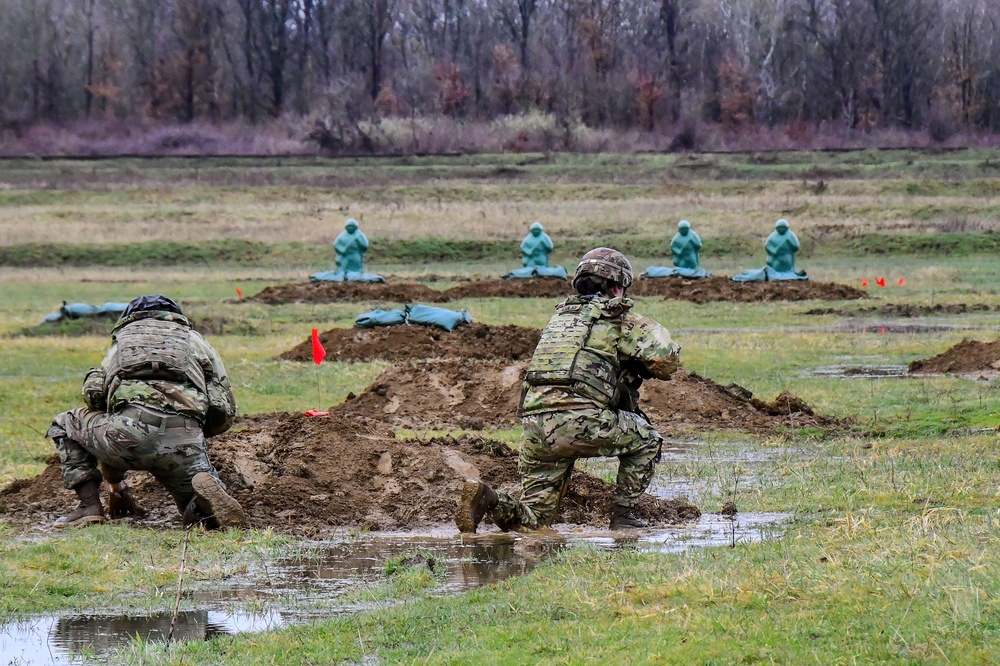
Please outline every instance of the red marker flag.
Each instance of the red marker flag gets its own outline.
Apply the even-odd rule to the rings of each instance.
[[[881,287],[885,287],[885,280],[883,277],[879,277],[878,279],[877,277],[876,283]]]
[[[317,328],[312,328],[312,345],[313,359],[315,364],[320,365],[323,361],[326,355],[326,352],[320,341]]]
[[[242,291],[238,288],[236,288],[236,293],[239,299],[243,297]]]
[[[898,282],[899,287],[900,286],[902,286],[905,284],[905,280],[902,278],[900,278]]]
[[[867,283],[867,279],[863,279],[861,283],[862,288],[863,287],[867,287],[868,281]]]

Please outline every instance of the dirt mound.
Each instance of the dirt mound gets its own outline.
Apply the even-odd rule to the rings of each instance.
[[[800,314],[809,315],[835,315],[843,317],[865,317],[869,316],[911,318],[935,315],[949,315],[964,314],[976,312],[985,312],[995,309],[987,304],[978,303],[974,304],[958,303],[960,304],[938,304],[930,306],[925,306],[910,304],[887,304],[879,306],[862,307],[855,310],[849,310],[829,308],[815,308]]]
[[[516,410],[520,395],[524,364],[464,359],[448,359],[405,364],[391,368],[381,375],[360,395],[339,408],[399,427],[421,430],[507,428],[517,424]],[[801,399],[784,392],[769,403],[758,399],[748,390],[735,384],[724,387],[710,380],[681,370],[669,382],[649,381],[642,386],[641,405],[661,433],[668,435],[689,435],[698,431],[728,429],[759,433],[770,433],[791,428],[835,429],[848,424],[836,418],[818,415]]]
[[[541,333],[538,329],[510,325],[496,326],[474,323],[461,326],[450,332],[433,327],[419,325],[380,327],[371,329],[339,328],[320,333],[320,339],[327,352],[327,359],[341,361],[401,360],[452,357],[519,360],[530,358]],[[308,339],[278,357],[284,360],[299,361],[312,361],[312,340]]]
[[[445,292],[450,300],[456,300],[464,298],[487,298],[491,297],[510,298],[564,298],[574,293],[571,283],[567,280],[559,278],[534,278],[530,279],[482,280],[472,282],[450,288]]]
[[[441,303],[450,299],[445,293],[417,283],[368,283],[346,282],[309,282],[271,286],[240,302],[254,302],[276,305],[287,303],[375,302],[401,304],[406,303]]]
[[[868,293],[847,285],[812,281],[749,282],[745,283],[734,282],[724,276],[715,276],[704,279],[690,280],[676,277],[664,278],[639,278],[630,289],[629,294],[635,296],[662,296],[670,299],[685,300],[697,303],[706,303],[716,301],[743,302],[793,301],[808,300],[850,300],[868,298]]]
[[[748,389],[735,384],[723,386],[709,379],[681,370],[668,382],[649,381],[644,384],[641,393],[641,406],[662,433],[683,434],[707,430],[730,429],[764,434],[791,429],[810,428],[833,429],[844,427],[847,423],[833,417],[818,415],[800,398],[783,391],[771,403],[755,398]]]
[[[75,319],[67,319],[56,322],[45,322],[33,327],[27,327],[16,332],[11,336],[37,337],[52,336],[66,336],[70,337],[91,336],[110,337],[112,329],[117,322],[117,316],[112,317],[90,317]],[[190,317],[191,322],[195,330],[205,335],[258,335],[259,331],[256,326],[244,320],[217,316],[207,316],[203,317]]]
[[[514,489],[518,484],[517,454],[502,442],[475,436],[421,440],[397,440],[385,426],[340,413],[325,417],[311,418],[296,414],[259,415],[239,421],[233,431],[212,440],[210,454],[225,484],[248,512],[253,525],[310,537],[328,536],[332,529],[344,526],[383,530],[398,529],[451,522],[460,485],[467,477],[480,478],[496,487]],[[44,525],[76,504],[73,492],[63,490],[56,457],[36,479],[16,481],[0,492],[0,505],[14,523]],[[559,521],[605,526],[609,518],[611,485],[577,471]],[[149,475],[132,472],[131,484],[136,497],[152,512],[141,524],[179,525],[179,518],[168,496]],[[664,523],[698,518],[700,511],[690,504],[644,496],[639,511],[647,518]]]
[[[486,428],[509,428],[517,423],[516,412],[525,364],[464,358],[451,358],[402,364],[389,369],[381,375],[363,392],[338,408],[385,422],[393,426],[420,430],[433,429],[456,429],[479,430]]]
[[[928,359],[913,361],[909,366],[909,372],[916,373],[960,373],[993,372],[1000,371],[1000,339],[989,342],[983,342],[967,339],[963,340],[943,353]]]

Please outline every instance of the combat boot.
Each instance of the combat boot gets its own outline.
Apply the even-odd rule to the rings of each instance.
[[[455,519],[457,525],[461,533],[475,533],[478,526],[485,516],[498,506],[499,499],[495,491],[481,481],[467,480],[462,488]]]
[[[248,520],[245,512],[237,501],[227,493],[218,478],[206,472],[200,472],[192,477],[192,484],[195,494],[194,503],[208,527],[223,529],[244,527]],[[188,512],[185,511],[185,523],[189,522]]]
[[[637,528],[644,528],[650,526],[647,521],[635,515],[635,509],[628,508],[615,505],[613,507],[609,525],[610,529]]]
[[[80,501],[80,506],[68,515],[59,518],[55,523],[55,527],[84,526],[105,522],[106,518],[104,510],[101,503],[99,491],[101,482],[92,480],[79,485],[74,489]]]

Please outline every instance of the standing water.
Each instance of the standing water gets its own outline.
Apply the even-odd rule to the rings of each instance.
[[[401,566],[423,566],[440,575],[439,593],[455,593],[529,572],[546,556],[575,544],[611,550],[625,548],[654,552],[676,552],[692,547],[727,546],[778,537],[787,514],[739,514],[733,521],[716,515],[703,515],[698,521],[681,526],[651,530],[628,530],[619,532],[565,525],[537,535],[490,533],[455,538],[453,527],[422,534],[367,533],[348,541],[321,543],[302,556],[269,562],[247,579],[223,589],[196,590],[187,596],[200,608],[179,612],[174,631],[174,640],[206,640],[219,635],[266,631],[294,623],[360,610],[367,606],[343,597],[386,578],[387,562],[401,560]],[[146,641],[166,641],[172,613],[136,614],[95,613],[32,617],[0,626],[0,666],[67,666],[100,656],[137,638]],[[239,610],[240,602],[252,602],[259,612]]]

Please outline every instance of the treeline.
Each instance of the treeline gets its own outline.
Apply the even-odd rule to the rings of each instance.
[[[556,132],[579,127],[649,131],[707,122],[731,129],[781,127],[790,134],[821,128],[926,130],[939,141],[958,131],[1000,131],[1000,0],[73,0],[0,0],[0,118],[7,129],[41,121],[60,123],[90,118],[142,118],[178,123],[301,118],[315,141],[330,150],[371,146],[379,119],[406,118],[415,133],[415,119],[442,118],[481,123],[525,113],[550,119]]]

